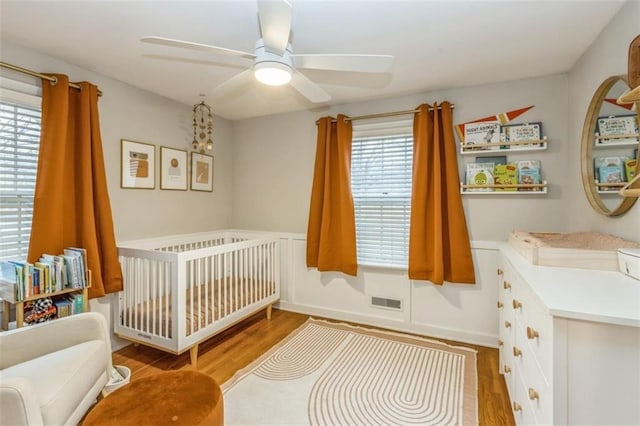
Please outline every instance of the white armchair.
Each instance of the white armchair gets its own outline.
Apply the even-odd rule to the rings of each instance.
[[[104,317],[98,313],[83,313],[44,323],[0,333],[0,425],[77,425],[92,405],[107,382],[112,365],[110,335]]]

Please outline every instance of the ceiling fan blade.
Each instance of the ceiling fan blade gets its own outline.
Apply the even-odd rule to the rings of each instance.
[[[294,88],[313,103],[319,103],[328,102],[331,98],[327,92],[315,83],[299,72],[294,72],[290,84]]]
[[[286,0],[258,0],[258,10],[262,37],[266,51],[268,51],[282,56],[287,48],[291,26],[292,12],[290,3]]]
[[[230,49],[198,43],[179,40],[154,36],[147,36],[140,39],[142,42],[167,46],[190,49],[233,56],[242,57],[248,59],[253,59],[256,57],[251,53]]]
[[[392,65],[395,57],[388,55],[349,54],[304,54],[300,55],[296,54],[292,56],[293,62],[296,68],[357,72],[386,72]]]
[[[221,84],[214,89],[212,94],[214,98],[223,98],[242,86],[250,82],[253,77],[253,69],[248,69],[234,76]]]

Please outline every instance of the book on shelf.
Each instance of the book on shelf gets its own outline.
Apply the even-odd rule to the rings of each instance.
[[[637,143],[639,139],[638,136],[638,120],[636,114],[627,115],[605,116],[597,118],[597,127],[596,131],[598,135],[598,142],[602,144],[613,143]]]
[[[81,289],[87,286],[87,262],[86,249],[82,248],[69,247],[64,250],[65,255],[74,257],[75,266],[77,270],[78,278],[78,284]]]
[[[637,159],[627,159],[624,164],[625,166],[625,174],[626,182],[630,182],[634,177],[637,171]]]
[[[517,191],[518,178],[517,167],[515,164],[509,163],[511,164],[496,164],[494,168],[494,179],[496,184],[507,185],[514,185],[513,187],[503,188],[496,188],[496,192],[512,191],[510,192]]]
[[[477,149],[482,150],[497,150],[501,148],[498,145],[489,147],[472,147],[471,145],[479,144],[496,143],[500,142],[500,123],[482,122],[477,122],[475,123],[468,123],[464,125],[464,145],[469,149],[473,150]]]
[[[532,146],[537,146],[540,142],[529,144],[515,145],[511,146],[510,143],[514,142],[531,141],[540,141],[542,138],[542,123],[538,122],[534,123],[516,124],[502,126],[501,131],[501,141],[505,142],[505,145],[500,146],[501,149],[508,149],[515,150],[528,148]]]
[[[494,163],[468,163],[466,171],[466,183],[471,186],[475,185],[479,186],[488,185],[494,185],[494,179],[493,175]],[[467,187],[467,192],[489,192],[493,191],[493,188],[485,188],[481,187],[477,188]]]
[[[533,184],[541,184],[541,164],[540,160],[521,160],[516,162],[518,180],[518,184],[524,184],[522,185]],[[539,191],[539,188],[517,188],[521,191]]]
[[[68,299],[64,298],[58,298],[53,302],[56,308],[56,312],[57,318],[61,318],[69,316],[73,314],[72,309],[72,304]]]
[[[44,254],[33,264],[25,261],[11,260],[1,262],[2,280],[14,285],[14,294],[15,300],[20,301],[36,296],[58,292],[68,289],[83,289],[89,286],[86,250],[77,248],[66,248],[63,254],[57,255]]]
[[[624,181],[624,169],[625,157],[611,156],[609,157],[598,157],[594,158],[594,166],[595,178],[602,184],[620,183]],[[597,189],[601,191],[616,191],[620,188],[613,186],[601,186]]]

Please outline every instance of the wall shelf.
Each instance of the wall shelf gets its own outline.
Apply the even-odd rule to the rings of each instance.
[[[636,147],[640,139],[640,133],[617,134],[613,135],[600,136],[600,134],[596,132],[594,135],[594,147],[598,148],[619,147]],[[603,140],[614,140],[611,142],[600,142]],[[635,140],[629,141],[630,138],[635,138]]]
[[[461,155],[490,155],[538,151],[546,150],[548,146],[546,135],[543,139],[506,142],[501,142],[478,144],[460,144],[460,151]],[[496,147],[499,149],[490,149]],[[506,146],[508,148],[501,148]]]
[[[637,147],[639,141],[628,141],[606,142],[598,142],[601,138],[596,138],[596,142],[594,144],[594,149],[621,148],[625,148],[627,147],[632,148]],[[621,137],[608,137],[603,139],[618,139]],[[632,137],[635,135],[620,135],[623,137]],[[637,135],[634,136],[637,137]]]
[[[460,181],[460,190],[461,194],[466,195],[538,195],[547,194],[547,180],[540,184],[528,184],[506,185],[501,184],[485,185],[467,185]],[[471,191],[468,189],[485,189],[508,188],[515,188],[519,189],[515,191]],[[520,189],[531,189],[527,191],[523,191]]]

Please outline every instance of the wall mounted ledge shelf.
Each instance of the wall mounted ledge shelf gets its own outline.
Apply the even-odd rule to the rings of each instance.
[[[638,138],[638,134],[632,135],[623,135],[603,137],[602,138],[596,137],[594,144],[594,148],[599,149],[613,148],[628,147],[636,147],[639,141],[621,141],[605,142],[601,142],[601,140],[608,139],[618,139],[634,137]]]
[[[498,184],[490,185],[467,185],[460,181],[460,190],[461,194],[466,195],[538,195],[547,194],[547,186],[548,188],[547,180],[540,184],[529,184],[507,185]],[[473,191],[473,189],[490,189],[511,188],[515,188],[519,189],[515,191]]]
[[[543,139],[529,140],[506,142],[501,142],[478,144],[460,144],[460,151],[461,155],[494,155],[497,153],[503,153],[510,152],[514,153],[519,152],[525,152],[546,150],[548,143],[546,135]],[[496,147],[500,149],[490,149]]]

